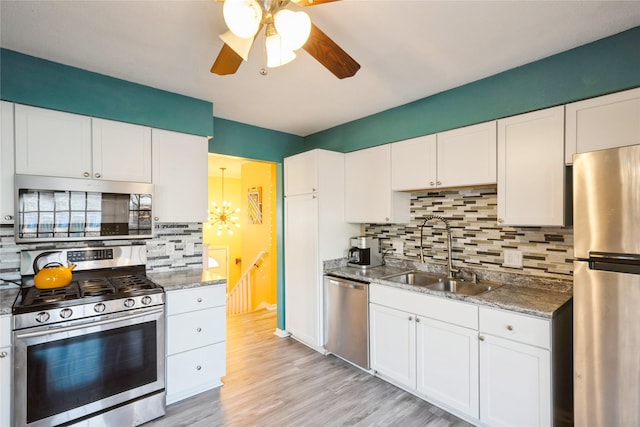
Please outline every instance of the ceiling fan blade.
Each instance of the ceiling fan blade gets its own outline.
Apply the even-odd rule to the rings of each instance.
[[[321,30],[312,23],[310,35],[306,43],[304,44],[303,49],[307,52],[337,77],[343,79],[355,75],[360,68],[360,65]]]
[[[327,3],[334,2],[340,0],[292,0],[293,3],[299,6],[305,7],[308,6],[312,6]]]
[[[236,73],[243,60],[243,58],[239,55],[229,46],[225,43],[222,48],[213,65],[210,71],[215,74],[222,75],[227,75]]]

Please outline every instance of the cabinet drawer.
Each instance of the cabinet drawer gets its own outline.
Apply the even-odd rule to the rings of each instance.
[[[11,346],[11,318],[10,314],[5,316],[0,316],[0,347]]]
[[[226,285],[216,285],[214,286],[206,286],[194,288],[167,292],[167,314],[169,315],[187,312],[225,305],[226,299]]]
[[[481,308],[479,317],[480,325],[480,332],[494,335],[531,345],[549,349],[550,347],[550,322],[547,320],[500,310]]]
[[[216,386],[221,385],[220,378],[224,376],[226,372],[226,357],[225,359],[226,346],[224,342],[167,357],[167,400],[169,403]]]
[[[167,317],[167,354],[170,355],[201,347],[223,341],[225,341],[226,333],[226,312],[225,307],[217,307],[213,308],[175,315]]]
[[[478,308],[474,305],[449,299],[406,290],[399,289],[388,286],[371,284],[370,287],[370,302],[397,309],[418,315],[438,320],[472,329],[478,329]]]

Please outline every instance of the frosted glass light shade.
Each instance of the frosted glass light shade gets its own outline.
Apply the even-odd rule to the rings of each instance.
[[[252,38],[241,38],[235,35],[232,31],[227,31],[220,35],[220,39],[226,44],[235,52],[241,57],[242,57],[244,61],[248,61],[248,55],[252,46],[254,39]]]
[[[262,19],[262,9],[256,0],[225,0],[223,7],[223,16],[226,24],[231,32],[241,38],[250,38],[254,37],[258,30]]]
[[[311,21],[308,15],[304,12],[296,12],[284,9],[277,12],[274,17],[274,21],[275,27],[278,33],[282,38],[282,43],[287,49],[292,51],[301,48],[305,43],[309,36],[311,28]]]
[[[274,34],[266,37],[267,67],[272,68],[280,66],[288,63],[295,59],[296,54],[291,50],[282,45],[282,37],[278,34]]]

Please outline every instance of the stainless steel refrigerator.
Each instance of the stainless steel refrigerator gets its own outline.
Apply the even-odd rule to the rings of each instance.
[[[640,145],[577,154],[573,164],[574,216],[574,397],[576,426],[640,426]]]

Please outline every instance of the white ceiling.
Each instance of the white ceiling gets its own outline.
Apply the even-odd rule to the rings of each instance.
[[[301,49],[295,61],[261,76],[258,71],[263,67],[263,51],[259,44],[254,47],[247,63],[243,63],[237,74],[228,76],[212,75],[209,70],[222,45],[218,35],[226,30],[222,17],[222,3],[206,0],[151,0],[133,1],[111,0],[40,1],[1,0],[0,45],[8,49],[173,92],[214,102],[214,116],[303,136],[428,96],[640,25],[640,1],[503,1],[347,0],[306,8],[314,23],[363,66],[353,78],[339,80]]]

